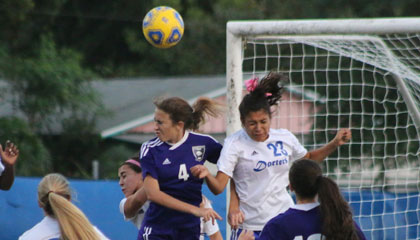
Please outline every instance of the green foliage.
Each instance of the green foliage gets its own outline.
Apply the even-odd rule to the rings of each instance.
[[[60,47],[69,47],[83,53],[83,63],[103,76],[169,75],[190,74],[206,74],[223,73],[225,69],[225,25],[228,20],[253,19],[265,19],[367,17],[418,16],[419,12],[415,0],[407,0],[401,1],[391,0],[386,4],[378,0],[368,2],[360,1],[350,1],[314,0],[310,1],[296,0],[277,1],[273,0],[203,0],[199,1],[181,0],[125,1],[126,2],[104,1],[56,0],[52,1],[10,0],[4,0],[1,6],[0,23],[3,27],[0,32],[1,40],[8,43],[13,53],[17,52],[22,53],[32,50],[34,45],[46,32],[53,32],[53,37]],[[186,25],[186,33],[180,45],[168,50],[154,49],[143,39],[141,28],[141,21],[148,10],[158,5],[168,5],[178,10],[183,17]]]
[[[34,134],[25,121],[16,117],[2,117],[0,120],[0,142],[4,147],[5,140],[10,140],[18,146],[20,152],[19,158],[16,164],[16,174],[22,176],[42,176],[52,170],[51,156],[39,137]]]
[[[90,159],[98,153],[101,139],[95,132],[95,123],[97,116],[105,114],[99,98],[90,84],[90,79],[94,76],[91,72],[84,69],[81,65],[82,56],[74,51],[67,49],[58,49],[50,35],[41,36],[39,47],[32,56],[13,56],[8,52],[0,49],[0,69],[8,85],[14,100],[12,103],[13,107],[23,113],[28,123],[26,133],[32,135],[38,142],[34,140],[32,144],[25,144],[26,155],[30,155],[32,163],[36,163],[45,159],[46,163],[34,165],[24,163],[27,167],[18,167],[18,175],[39,175],[52,170],[63,173],[68,176],[89,178]],[[45,135],[42,139],[49,149],[48,152],[36,134],[40,136]],[[20,128],[11,124],[10,129]],[[53,163],[49,157],[50,153],[53,158]],[[46,157],[36,152],[41,151]],[[56,136],[57,132],[61,136]]]
[[[84,121],[72,121],[71,126],[67,126],[64,132],[58,136],[54,136],[50,135],[43,138],[46,145],[54,157],[53,167],[54,171],[62,173],[69,177],[78,178],[91,178],[91,162],[100,151],[100,146],[101,140],[99,136],[95,134],[81,130],[79,125],[84,125]]]
[[[109,179],[113,179],[117,178],[118,174],[118,170],[122,163],[126,160],[133,156],[134,151],[126,146],[121,144],[117,144],[108,148],[99,155],[97,159],[99,161],[100,175],[101,178]]]
[[[225,72],[225,33],[227,21],[234,20],[333,18],[384,17],[419,16],[420,11],[415,0],[389,0],[385,2],[378,0],[369,1],[319,0],[306,1],[302,0],[202,0],[198,1],[188,0],[112,1],[55,0],[51,1],[16,0],[3,0],[0,9],[0,26],[0,42],[6,43],[13,55],[21,55],[32,54],[38,43],[46,33],[50,33],[59,49],[67,48],[82,53],[82,64],[104,77],[112,77],[150,75],[220,74]],[[141,27],[141,23],[146,13],[152,8],[161,5],[171,6],[179,11],[183,17],[186,26],[184,37],[178,45],[169,49],[156,49],[145,41]]]
[[[18,97],[17,107],[27,116],[31,128],[38,130],[48,126],[52,121],[52,117],[57,116],[57,113],[64,114],[66,110],[72,112],[85,112],[92,111],[92,107],[98,104],[98,101],[94,91],[90,88],[89,81],[93,74],[83,69],[80,63],[81,59],[81,55],[67,49],[57,50],[55,45],[51,37],[43,36],[36,56],[26,58],[14,57],[10,57],[6,65],[2,67],[3,73],[6,79],[9,83],[13,91]]]
[[[36,1],[31,0],[2,0],[0,7],[0,76],[8,82],[15,100],[12,105],[22,111],[30,125],[22,128],[34,139],[38,138],[34,133],[41,135],[55,161],[52,167],[56,170],[75,177],[90,177],[90,160],[97,158],[102,149],[101,140],[94,130],[97,116],[104,113],[98,97],[90,86],[90,79],[98,75],[102,77],[124,77],[154,75],[179,75],[224,74],[226,67],[226,21],[235,20],[300,19],[420,16],[420,9],[416,0],[361,1],[327,0],[199,0],[100,1],[64,0]],[[141,27],[142,19],[150,9],[160,5],[170,6],[180,11],[185,23],[185,31],[182,41],[176,46],[169,49],[158,49],[153,47],[144,39]],[[116,172],[117,162],[127,157],[127,150],[120,146],[114,146],[98,157],[104,167],[103,176],[114,176]],[[46,159],[50,162],[49,154],[39,139],[30,146],[24,146],[24,152],[19,162],[24,158],[33,160],[27,165]],[[418,149],[418,143],[404,143],[395,147],[383,146],[391,154],[398,154],[403,148]],[[396,124],[402,128],[408,116],[403,115],[398,122],[391,122],[392,116],[385,116],[375,120],[377,124]],[[345,124],[338,117],[330,116],[328,120],[329,127]],[[328,106],[342,113],[347,110],[349,103],[344,103]],[[319,94],[332,96],[339,92],[318,88]],[[384,132],[375,132],[373,138],[383,140],[390,134]],[[41,164],[41,170],[34,170],[38,175],[51,168],[50,164]],[[356,146],[342,151],[361,152],[365,146]],[[355,104],[354,108],[369,109],[368,103],[361,102],[359,105]],[[20,163],[18,169],[21,175],[28,174],[29,170],[23,170]],[[376,112],[383,112],[383,107],[375,104]],[[9,130],[15,132],[18,125],[12,124]],[[349,93],[348,89],[344,89],[339,93],[343,96]],[[354,139],[358,139],[364,132],[353,134]],[[359,90],[353,85],[351,93],[357,94]],[[362,123],[353,120],[352,124],[362,127]],[[331,139],[335,133],[325,133]],[[256,61],[257,66],[266,63]],[[293,68],[301,67],[295,62]],[[291,66],[281,66],[282,70]],[[9,133],[4,136],[14,136]],[[385,151],[380,149],[371,151]]]
[[[28,34],[27,33],[22,36],[19,30],[25,23],[28,19],[28,13],[33,9],[35,4],[32,0],[2,0],[0,3],[0,21],[2,28],[0,32],[0,40],[9,45],[9,47],[18,46],[22,39],[27,39],[25,35]]]

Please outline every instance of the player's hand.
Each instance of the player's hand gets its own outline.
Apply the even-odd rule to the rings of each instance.
[[[244,229],[239,236],[238,240],[254,240],[255,238],[254,233],[253,231]]]
[[[193,214],[198,217],[203,217],[204,221],[206,222],[210,220],[211,218],[213,226],[215,224],[215,220],[217,219],[222,220],[222,218],[214,209],[210,208],[198,208],[198,210],[196,214]]]
[[[232,229],[237,229],[239,225],[243,223],[245,217],[243,212],[239,210],[233,210],[235,211],[230,211],[228,214],[228,222],[230,225]]]
[[[205,166],[199,164],[190,168],[190,170],[193,175],[194,176],[200,179],[202,179],[209,175],[210,174],[208,170]]]
[[[5,163],[9,165],[14,165],[19,155],[19,151],[16,145],[15,145],[11,142],[8,140],[6,143],[4,151],[0,143],[0,155],[2,159],[2,162]]]
[[[350,140],[352,136],[351,131],[349,128],[341,128],[337,133],[333,141],[335,142],[336,146],[340,146],[350,141]]]

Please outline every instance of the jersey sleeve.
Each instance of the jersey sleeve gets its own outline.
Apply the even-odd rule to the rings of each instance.
[[[203,229],[200,231],[206,234],[208,236],[210,236],[218,232],[219,231],[219,227],[217,221],[215,221],[215,224],[212,224],[212,221],[210,220],[206,222],[205,221],[203,225]],[[204,207],[207,208],[212,208],[211,204],[209,200],[208,199],[205,203]]]
[[[120,212],[124,217],[124,219],[125,221],[129,221],[134,218],[127,218],[125,215],[124,210],[124,206],[127,200],[127,198],[125,198],[121,200],[119,206]]]
[[[229,138],[227,138],[221,152],[220,157],[217,163],[218,169],[220,171],[226,174],[230,177],[234,176],[233,175],[233,172],[238,161],[238,151],[234,144],[234,142]]]
[[[206,160],[212,163],[216,164],[220,156],[221,151],[222,149],[222,145],[216,140],[212,138],[210,138],[208,145],[207,143],[208,153],[207,158]]]
[[[292,144],[293,152],[291,161],[294,161],[300,159],[304,157],[308,151],[307,150],[299,141],[294,134],[290,133],[290,138],[292,142]]]
[[[142,172],[143,178],[146,178],[147,175],[149,175],[156,179],[158,179],[158,176],[156,166],[153,155],[151,150],[147,145],[143,144],[140,151],[140,163],[142,167]]]

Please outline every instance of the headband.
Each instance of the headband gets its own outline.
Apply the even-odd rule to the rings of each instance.
[[[141,168],[140,162],[132,159],[128,159],[130,160],[126,160],[125,163],[130,163],[135,165]]]

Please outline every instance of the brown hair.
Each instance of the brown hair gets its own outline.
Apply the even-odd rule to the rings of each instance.
[[[79,239],[96,240],[100,238],[94,227],[80,209],[70,202],[71,194],[68,181],[61,174],[53,173],[45,176],[41,181],[38,187],[38,200],[41,206],[45,211],[47,215],[57,219],[60,227],[61,235],[61,239]]]
[[[215,117],[219,115],[221,111],[221,105],[209,98],[203,97],[198,98],[192,106],[189,105],[187,101],[179,97],[172,97],[164,99],[158,99],[154,101],[155,106],[169,115],[173,123],[176,123],[181,121],[184,122],[184,128],[187,129],[193,130],[193,131],[198,129],[200,124],[204,122],[206,114]]]
[[[359,239],[357,235],[356,228],[352,217],[352,213],[349,205],[341,194],[337,185],[334,181],[327,177],[322,176],[322,170],[318,163],[311,160],[303,159],[294,162],[289,172],[289,176],[290,184],[299,198],[308,199],[316,198],[317,193],[320,203],[320,209],[322,220],[322,234],[328,239],[338,239],[355,240]]]

